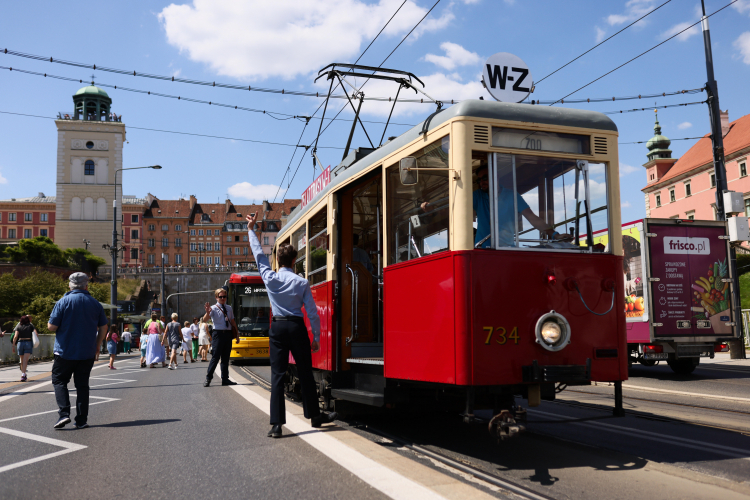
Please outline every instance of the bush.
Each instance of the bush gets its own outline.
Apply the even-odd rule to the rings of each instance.
[[[33,238],[25,239],[20,240],[16,248],[10,247],[5,250],[14,262],[20,262],[25,261],[34,264],[60,266],[65,266],[65,261],[63,251],[48,237],[41,236]]]
[[[33,317],[33,322],[39,334],[47,334],[52,333],[47,330],[47,326],[52,311],[55,305],[56,300],[49,296],[37,296],[29,305],[27,308],[27,313]]]
[[[86,273],[96,274],[100,266],[106,264],[105,260],[92,254],[92,253],[85,249],[79,248],[69,248],[64,251],[65,260],[69,266],[80,269]]]

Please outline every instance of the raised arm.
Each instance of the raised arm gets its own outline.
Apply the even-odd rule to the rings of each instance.
[[[268,283],[276,279],[276,273],[271,268],[270,263],[264,253],[256,235],[253,230],[257,216],[254,214],[252,215],[247,215],[248,227],[249,244],[264,283],[268,286]]]

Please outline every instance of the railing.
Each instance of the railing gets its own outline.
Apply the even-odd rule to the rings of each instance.
[[[90,114],[86,115],[86,121],[97,121],[118,122],[122,122],[122,115],[117,115],[113,113],[109,113],[98,118],[95,114]],[[58,112],[57,119],[60,120],[82,120],[82,114],[79,112],[60,111],[62,112]]]
[[[185,266],[177,265],[179,266],[166,266],[164,269],[165,274],[176,273],[216,272],[228,272],[257,271],[256,265],[230,266],[200,265]],[[150,274],[161,274],[162,270],[161,267],[129,267],[125,268],[118,268],[118,276],[127,275]],[[109,268],[107,268],[105,275],[109,273]]]

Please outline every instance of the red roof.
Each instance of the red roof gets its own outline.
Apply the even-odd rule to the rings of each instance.
[[[163,218],[189,218],[190,214],[190,201],[181,199],[179,200],[161,200],[155,197],[151,204],[144,214],[144,217]]]
[[[670,169],[658,182],[647,186],[644,190],[663,184],[672,179],[700,167],[713,163],[712,142],[710,138],[710,134],[707,134],[692,146]],[[729,124],[729,131],[724,137],[724,143],[725,157],[750,146],[750,115],[746,115]]]

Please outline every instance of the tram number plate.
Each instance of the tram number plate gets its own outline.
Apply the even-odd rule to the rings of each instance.
[[[699,329],[709,329],[711,328],[711,324],[709,320],[697,320],[696,323],[696,327]]]
[[[689,321],[684,320],[682,321],[676,321],[676,327],[679,329],[690,329],[691,327],[691,322]]]
[[[494,337],[497,344],[503,345],[512,340],[514,344],[518,344],[519,336],[517,327],[513,327],[509,330],[504,327],[499,327],[485,326],[483,329],[487,335],[486,336],[485,344],[490,345]]]

